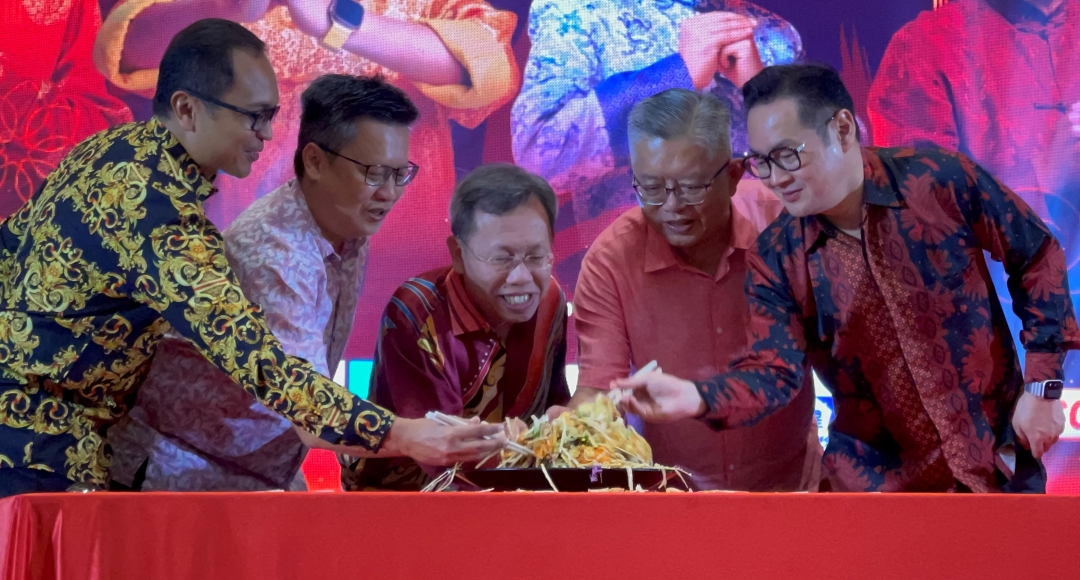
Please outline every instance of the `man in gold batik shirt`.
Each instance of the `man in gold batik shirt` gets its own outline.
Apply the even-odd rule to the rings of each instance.
[[[188,339],[204,356],[267,406],[318,438],[318,444],[332,450],[368,456],[410,455],[419,461],[449,463],[483,457],[503,445],[496,426],[441,427],[428,420],[396,419],[392,413],[354,396],[317,373],[307,361],[286,355],[266,326],[259,306],[246,301],[227,262],[220,233],[206,218],[201,204],[214,193],[212,180],[219,171],[245,178],[272,132],[271,123],[278,109],[278,88],[262,42],[246,29],[230,21],[210,19],[194,23],[174,37],[163,57],[154,101],[155,115],[149,122],[124,125],[98,134],[77,145],[26,204],[0,226],[0,497],[30,491],[60,491],[77,482],[102,487],[109,479],[110,452],[106,430],[126,414],[161,337],[171,329]]]

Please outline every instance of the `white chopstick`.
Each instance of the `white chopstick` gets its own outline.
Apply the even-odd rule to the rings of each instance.
[[[430,411],[424,416],[443,425],[450,426],[466,426],[471,424],[469,421],[462,418],[445,414],[437,411]],[[529,448],[512,441],[507,441],[507,448],[513,451],[535,457],[535,453]],[[484,439],[491,439],[490,435]]]
[[[631,379],[635,379],[655,370],[659,370],[657,360],[652,360],[630,376]],[[616,389],[611,392],[610,397],[613,403],[617,404],[625,397],[630,394],[624,389]]]

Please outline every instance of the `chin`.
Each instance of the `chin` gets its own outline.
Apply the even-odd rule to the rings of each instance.
[[[245,178],[251,173],[252,167],[249,163],[248,165],[242,165],[231,168],[223,168],[222,171],[227,174],[240,179]]]
[[[670,246],[677,248],[686,248],[695,246],[701,242],[701,236],[691,235],[684,235],[680,236],[665,236],[665,239]]]
[[[783,204],[788,213],[797,218],[807,217],[816,213],[820,213],[812,210],[812,208],[804,204],[791,204],[793,205]]]
[[[528,322],[535,316],[537,309],[533,307],[527,314],[504,312],[501,313],[501,318],[506,322],[512,324],[520,324]]]

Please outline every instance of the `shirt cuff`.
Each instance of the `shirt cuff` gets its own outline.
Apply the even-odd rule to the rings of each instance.
[[[712,429],[716,431],[720,431],[727,428],[724,422],[720,417],[720,409],[714,406],[714,401],[718,400],[716,391],[720,388],[717,383],[713,381],[694,381],[694,384],[706,407],[706,411],[696,419],[700,420]]]
[[[394,414],[385,409],[366,400],[358,399],[357,406],[351,415],[349,425],[338,441],[332,443],[350,446],[358,446],[374,453],[379,451],[396,417]]]
[[[674,54],[638,71],[630,71],[610,76],[596,86],[594,92],[602,110],[616,166],[629,165],[628,138],[628,120],[631,109],[638,102],[663,90],[671,88],[693,88],[693,82],[682,58],[678,54]]]
[[[1062,352],[1052,353],[1047,353],[1027,351],[1025,355],[1025,370],[1024,377],[1025,383],[1048,380],[1063,380],[1063,365],[1066,353]]]

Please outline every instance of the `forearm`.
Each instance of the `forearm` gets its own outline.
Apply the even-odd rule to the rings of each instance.
[[[310,433],[301,427],[293,425],[293,429],[305,446],[312,448],[321,449],[357,458],[369,458],[378,457],[382,458],[393,457],[400,457],[404,455],[395,438],[395,427],[393,423],[383,441],[382,447],[376,453],[363,447],[332,444]],[[407,421],[407,419],[395,418],[394,423],[401,421]]]
[[[344,49],[356,55],[370,60],[399,73],[413,81],[437,86],[444,85],[467,84],[468,76],[464,67],[449,51],[439,36],[429,27],[423,24],[375,15],[365,15],[361,26],[344,45]]]

